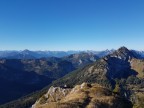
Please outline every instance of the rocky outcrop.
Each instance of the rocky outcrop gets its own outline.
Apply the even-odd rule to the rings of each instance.
[[[131,104],[127,101],[122,98],[118,97],[120,96],[115,96],[111,91],[97,84],[92,84],[84,83],[80,85],[76,85],[74,88],[67,88],[55,87],[51,87],[46,94],[37,101],[32,107],[33,108],[124,108],[126,107],[131,108]]]

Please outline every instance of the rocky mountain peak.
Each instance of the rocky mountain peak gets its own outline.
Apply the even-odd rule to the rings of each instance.
[[[123,46],[119,48],[118,51],[127,52],[129,52],[129,49],[124,46]]]
[[[113,57],[124,60],[125,61],[127,61],[133,58],[137,58],[137,56],[131,51],[125,47],[124,46],[120,48],[111,54],[105,57],[108,58],[109,57]]]
[[[118,54],[128,56],[134,57],[134,55],[130,50],[125,47],[122,47],[118,49],[117,52]]]
[[[31,53],[31,51],[27,49],[24,50],[20,53],[27,54]]]

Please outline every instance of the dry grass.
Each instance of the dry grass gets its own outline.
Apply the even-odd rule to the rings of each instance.
[[[144,108],[144,93],[139,92],[137,93],[136,94],[136,98],[137,98],[136,102],[133,107],[134,108]]]
[[[138,72],[138,75],[136,75],[140,78],[144,78],[144,61],[142,60],[136,59],[132,59],[131,66],[131,68],[137,72]]]
[[[52,102],[48,101],[44,104],[36,104],[36,108],[84,108],[82,107],[89,108],[97,108],[101,107],[106,108],[106,107],[113,108],[115,103],[120,101],[122,100],[117,101],[119,100],[118,99],[112,95],[112,92],[105,88],[104,88],[101,86],[97,84],[91,84],[83,83],[82,85],[78,85],[76,86],[72,89],[71,90],[66,96],[61,97],[61,99],[55,102]],[[48,99],[49,101],[49,96]],[[56,95],[55,93],[54,95]]]

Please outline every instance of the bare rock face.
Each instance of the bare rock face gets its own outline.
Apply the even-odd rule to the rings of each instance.
[[[126,101],[118,96],[116,96],[109,90],[97,84],[92,84],[84,83],[80,85],[77,85],[73,88],[69,88],[55,87],[51,87],[46,94],[37,101],[32,107],[33,108],[123,108],[128,107],[126,108],[131,108],[130,104]]]
[[[49,91],[48,91],[46,95],[45,93],[45,98],[49,99],[46,101],[48,102],[54,102],[58,101],[69,93],[71,89],[67,88],[55,87],[51,86],[53,87],[50,87]]]

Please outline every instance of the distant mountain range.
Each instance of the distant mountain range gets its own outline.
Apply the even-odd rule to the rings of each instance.
[[[0,51],[0,58],[13,59],[36,59],[40,58],[55,57],[62,57],[67,56],[71,54],[79,53],[79,51],[65,51],[67,52],[63,51],[32,51],[25,49],[27,50],[19,51]]]
[[[99,57],[103,57],[114,52],[115,51],[114,49],[110,50],[96,51],[89,50],[85,51],[32,51],[25,49],[27,50],[19,51],[0,51],[0,58],[13,59],[37,59],[41,58],[54,57],[59,57],[59,58],[61,57],[68,56],[72,54],[76,54],[84,52],[82,53],[92,53],[97,56]],[[141,55],[141,57],[143,57],[144,59],[144,51],[140,51],[132,50],[134,53]]]
[[[100,52],[91,51],[83,52],[78,52],[75,54],[68,55],[60,58],[50,57],[52,58],[30,59],[25,60],[21,59],[20,60],[14,59],[8,60],[10,59],[1,59],[1,72],[0,76],[3,83],[3,79],[11,80],[16,80],[20,83],[21,81],[16,79],[22,78],[22,81],[31,83],[35,80],[35,77],[28,77],[30,80],[26,78],[24,73],[33,73],[39,77],[44,77],[41,79],[45,79],[47,76],[47,87],[33,94],[27,96],[16,101],[0,106],[2,108],[29,108],[35,102],[45,96],[45,93],[49,90],[50,86],[60,87],[67,87],[72,88],[77,85],[81,84],[85,82],[91,84],[96,83],[111,91],[115,95],[111,94],[116,101],[118,96],[121,101],[125,103],[129,102],[135,107],[142,108],[143,104],[144,96],[143,94],[144,90],[144,65],[143,52],[136,51],[134,50],[130,50],[125,47],[122,47],[117,50],[108,50]],[[76,95],[83,92],[88,94],[88,99],[86,98],[82,101],[75,105],[89,105],[91,101],[89,93],[87,87],[85,92],[82,89],[82,92],[76,92]],[[46,97],[42,102],[37,104],[41,106],[45,105],[43,106],[49,107],[47,105],[51,99],[50,97]],[[75,100],[83,100],[81,96],[78,98],[74,98],[74,102],[78,102]],[[111,105],[108,102],[112,100],[110,99],[104,102],[107,105]],[[68,104],[73,108],[71,105],[73,105],[72,101],[65,103]],[[36,83],[38,84],[44,81],[46,80],[40,80],[41,81]],[[16,72],[14,71],[18,72],[16,74],[12,74]],[[62,102],[58,100],[57,103]],[[4,92],[3,90],[3,94],[9,91]],[[55,81],[53,79],[59,79]],[[7,81],[6,84],[10,84]],[[89,88],[93,88],[91,85]],[[120,108],[124,108],[121,105]],[[12,72],[9,70],[14,70]],[[2,100],[5,98],[3,96]],[[86,102],[88,104],[85,104],[85,100]],[[19,77],[19,76],[23,76],[24,77]],[[69,95],[71,96],[71,92]],[[98,104],[97,102],[94,103]],[[13,94],[10,95],[13,96]],[[104,103],[98,103],[103,104]],[[104,107],[107,108],[107,106]],[[57,94],[60,95],[62,94]],[[104,96],[106,95],[101,95]],[[56,105],[58,104],[53,104]],[[94,107],[89,107],[92,108]],[[114,107],[109,107],[112,108]],[[128,107],[131,108],[133,107]]]

